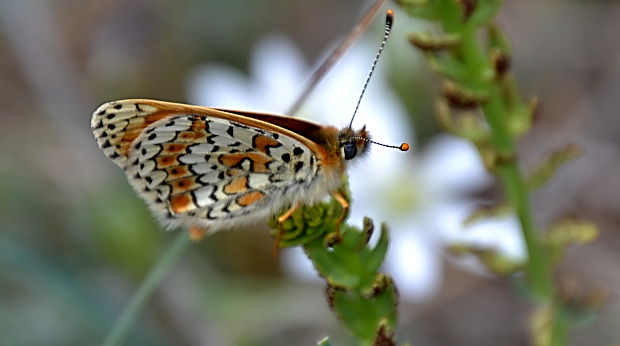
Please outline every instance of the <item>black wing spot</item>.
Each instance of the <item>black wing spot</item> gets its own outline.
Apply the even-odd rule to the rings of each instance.
[[[226,131],[226,132],[230,137],[234,137],[233,132],[234,129],[233,126],[229,126]]]
[[[112,146],[110,142],[106,140],[101,146],[102,149],[104,149]]]
[[[173,120],[169,121],[165,126],[167,127],[171,127],[175,125],[175,121]]]
[[[142,148],[141,153],[143,156],[147,154],[147,152],[146,148]]]
[[[151,141],[155,139],[157,136],[155,133],[151,133],[148,137],[148,140],[152,140]]]
[[[298,161],[300,162],[295,163],[294,167],[294,171],[297,173],[298,172],[303,168],[304,164],[304,162],[302,161]]]
[[[279,139],[279,134],[275,133],[273,133],[273,139],[277,139],[275,140]]]
[[[121,109],[123,106],[122,104],[116,104],[113,108],[117,110]]]
[[[105,114],[106,113],[106,109],[104,109],[100,111],[96,114],[100,116]]]
[[[139,104],[137,103],[135,103],[135,107],[137,111],[142,112],[143,110],[141,109]]]
[[[116,127],[116,125],[114,124],[108,124],[107,127],[109,130],[114,130]]]
[[[291,157],[289,153],[286,153],[281,156],[281,157],[283,161],[287,163],[290,162]]]
[[[220,180],[224,179],[224,173],[222,170],[218,175],[218,179]]]
[[[94,127],[94,129],[99,129],[103,127],[103,122],[100,120]]]
[[[109,119],[113,119],[116,115],[115,113],[111,113],[107,115],[106,118]]]
[[[304,153],[303,149],[299,147],[295,147],[293,151],[293,153],[295,156],[299,156],[303,154]]]
[[[152,178],[150,176],[146,176],[145,178],[144,176],[144,180],[148,183],[146,184],[151,184],[152,182]]]

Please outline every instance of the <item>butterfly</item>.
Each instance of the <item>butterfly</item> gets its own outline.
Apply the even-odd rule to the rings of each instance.
[[[211,108],[144,99],[130,99],[105,103],[93,113],[91,126],[99,146],[112,161],[124,170],[131,185],[146,202],[157,218],[170,228],[184,225],[210,232],[243,224],[251,224],[269,217],[287,205],[293,206],[285,215],[290,215],[299,205],[312,204],[330,192],[347,210],[348,204],[338,191],[348,163],[365,155],[369,150],[370,136],[365,127],[355,130],[350,127],[340,129],[286,116]],[[409,149],[405,142],[401,149]]]
[[[92,115],[91,128],[99,146],[112,161],[124,170],[131,185],[159,220],[167,227],[189,226],[191,237],[198,239],[208,233],[241,225],[253,224],[273,215],[287,206],[292,206],[277,220],[282,224],[299,206],[314,203],[329,193],[343,206],[342,220],[348,209],[348,203],[338,190],[342,182],[342,177],[349,163],[365,155],[371,143],[387,146],[373,141],[365,127],[356,130],[352,128],[353,117],[348,127],[340,129],[286,116],[197,106],[144,99],[127,99],[103,104]],[[408,151],[409,145],[403,142],[399,147],[389,146]],[[377,54],[369,78],[379,55]]]

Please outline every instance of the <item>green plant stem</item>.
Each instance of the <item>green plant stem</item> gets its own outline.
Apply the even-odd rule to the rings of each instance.
[[[544,299],[549,299],[553,292],[553,283],[549,264],[544,256],[542,244],[536,232],[532,218],[528,190],[516,161],[516,151],[513,137],[507,127],[508,110],[501,97],[501,92],[497,83],[491,80],[488,84],[488,100],[481,105],[487,121],[491,129],[491,140],[498,154],[497,170],[508,197],[515,209],[521,226],[523,238],[528,251],[528,260],[526,265],[530,286],[535,296]],[[486,56],[481,50],[474,33],[467,29],[463,36],[462,51],[467,64],[472,66],[477,72],[479,81],[483,82],[485,78],[484,71],[491,69]]]
[[[551,341],[550,346],[559,346],[568,345],[568,336],[570,327],[568,319],[563,309],[559,307],[555,307],[553,313],[554,313],[553,324],[551,331]]]
[[[489,99],[482,107],[488,122],[492,130],[492,141],[500,156],[497,170],[508,197],[515,209],[521,226],[523,238],[528,251],[528,260],[526,266],[530,285],[535,296],[544,299],[548,299],[552,296],[553,286],[549,262],[544,258],[543,248],[535,228],[532,217],[528,190],[516,161],[516,152],[513,139],[506,127],[505,119],[507,116],[505,108],[501,101],[499,91],[494,87]]]
[[[121,345],[125,340],[130,329],[134,324],[138,316],[145,304],[154,293],[162,281],[188,247],[191,242],[186,232],[179,232],[174,241],[144,279],[137,290],[131,298],[102,344],[104,346],[112,346]]]
[[[530,286],[535,296],[546,300],[550,299],[553,293],[553,284],[551,272],[549,264],[545,256],[541,242],[534,226],[531,213],[528,193],[518,166],[514,163],[508,163],[499,168],[499,173],[507,192],[508,196],[515,208],[522,229],[522,233],[528,252],[528,260],[526,265],[528,276]]]

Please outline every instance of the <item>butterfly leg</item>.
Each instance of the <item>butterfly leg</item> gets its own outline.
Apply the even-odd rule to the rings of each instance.
[[[188,230],[190,240],[194,242],[198,242],[205,238],[207,235],[208,231],[205,227],[195,226],[191,226]]]
[[[291,217],[291,216],[301,205],[300,203],[296,203],[292,205],[290,209],[280,216],[278,218],[279,231],[277,235],[273,250],[274,257],[277,257],[279,246],[284,232],[283,225],[284,222]]]
[[[341,215],[339,217],[336,222],[336,235],[337,239],[340,239],[340,225],[344,220],[348,214],[350,205],[348,201],[347,201],[342,193],[338,190],[331,192],[331,196],[339,202],[343,210]]]

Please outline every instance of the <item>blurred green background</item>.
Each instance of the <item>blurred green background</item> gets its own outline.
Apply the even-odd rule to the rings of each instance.
[[[83,345],[99,343],[142,278],[175,235],[162,232],[141,200],[133,193],[121,171],[107,160],[93,140],[89,124],[92,111],[104,101],[133,97],[187,101],[187,82],[196,66],[210,62],[224,63],[247,72],[253,45],[264,35],[277,32],[291,38],[311,64],[354,25],[371,3],[357,0],[327,1],[278,0],[246,1],[4,0],[0,2],[0,304],[0,345]],[[522,163],[529,170],[560,145],[573,142],[585,149],[585,155],[562,170],[557,177],[533,196],[537,220],[543,225],[558,217],[572,215],[589,219],[601,226],[601,238],[589,245],[572,248],[557,272],[558,279],[573,282],[581,290],[603,286],[613,297],[599,317],[574,331],[572,345],[609,345],[620,342],[618,293],[620,288],[620,151],[620,1],[507,0],[498,20],[513,42],[514,72],[525,94],[539,96],[543,106],[533,129],[520,145]],[[266,226],[261,230],[221,232],[192,247],[165,282],[131,334],[130,345],[311,345],[328,334],[336,346],[352,343],[326,305],[323,283],[296,280],[284,274],[280,260],[271,256],[273,241]],[[401,300],[398,339],[418,345],[528,345],[528,319],[531,307],[515,293],[510,281],[467,270],[447,255],[440,258],[441,284],[429,300]],[[438,133],[431,113],[438,82],[414,49],[406,49],[405,34],[423,27],[398,12],[394,35],[383,61],[390,80],[415,125],[416,152],[422,152]],[[372,43],[381,38],[381,14],[366,35]],[[474,193],[490,200],[500,199],[498,187],[494,185]]]

